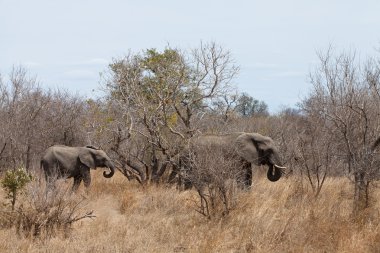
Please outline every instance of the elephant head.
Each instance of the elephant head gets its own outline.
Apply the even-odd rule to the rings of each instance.
[[[102,175],[107,178],[111,178],[114,174],[115,170],[115,167],[113,163],[106,153],[102,150],[96,148],[92,146],[86,146],[85,149],[80,152],[79,151],[78,157],[81,163],[82,163],[89,168],[91,168],[95,169],[98,167],[106,167],[110,169],[110,171],[108,174],[105,170]]]
[[[253,164],[260,165],[268,165],[267,179],[274,182],[280,179],[286,167],[283,167],[280,162],[279,153],[275,145],[273,140],[269,137],[256,133],[241,133],[236,139],[236,149],[238,154],[245,160]]]

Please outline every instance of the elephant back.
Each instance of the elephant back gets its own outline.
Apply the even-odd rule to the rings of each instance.
[[[238,132],[234,134],[216,135],[212,134],[199,136],[192,140],[191,145],[192,149],[210,149],[215,150],[217,149],[222,150],[226,152],[234,152],[235,150],[235,146],[236,138],[240,135]]]

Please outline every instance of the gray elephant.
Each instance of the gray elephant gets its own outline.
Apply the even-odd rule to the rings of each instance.
[[[61,145],[54,145],[47,149],[41,160],[41,168],[43,169],[47,184],[59,178],[74,178],[73,191],[77,190],[83,179],[85,187],[89,187],[91,182],[90,168],[95,169],[98,167],[106,167],[110,169],[110,173],[103,172],[103,177],[110,178],[114,175],[115,169],[114,164],[104,151],[91,146],[79,147],[72,147]]]
[[[237,133],[234,133],[222,135],[203,135],[196,138],[191,141],[190,148],[194,152],[202,152],[202,150],[210,150],[206,148],[211,146],[216,149],[221,149],[225,155],[238,160],[242,171],[242,176],[239,180],[246,187],[250,187],[252,183],[252,165],[267,165],[268,167],[267,177],[270,181],[274,182],[280,179],[286,167],[283,167],[280,159],[278,151],[273,140],[269,137],[256,133],[250,133],[241,132]],[[190,168],[187,158],[183,158],[180,166]],[[186,179],[184,179],[185,183],[185,189],[186,187]]]

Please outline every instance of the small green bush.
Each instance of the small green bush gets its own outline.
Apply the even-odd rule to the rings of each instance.
[[[10,199],[13,211],[15,206],[17,196],[21,190],[22,191],[26,185],[26,184],[32,180],[32,176],[23,168],[18,168],[20,169],[6,171],[4,178],[1,181],[1,185],[7,193],[7,198]]]

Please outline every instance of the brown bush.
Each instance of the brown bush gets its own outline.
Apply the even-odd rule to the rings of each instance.
[[[228,151],[222,149],[220,146],[210,144],[205,146],[194,147],[187,156],[186,166],[181,175],[185,180],[191,183],[198,193],[200,203],[198,206],[197,211],[209,218],[227,215],[232,209],[236,207],[237,189],[238,185],[243,185],[244,175],[239,159],[235,154],[229,154]]]
[[[317,199],[313,198],[313,192],[307,180],[282,179],[275,183],[268,182],[264,175],[254,179],[254,186],[250,192],[240,192],[237,196],[237,204],[224,219],[206,219],[194,210],[199,199],[197,192],[193,190],[180,192],[173,187],[147,185],[144,189],[136,183],[129,183],[119,172],[110,180],[103,179],[100,171],[94,171],[94,180],[87,199],[89,209],[95,210],[97,217],[92,221],[85,219],[73,224],[71,233],[65,237],[59,236],[42,241],[15,237],[13,229],[0,228],[0,252],[186,252],[375,252],[379,245],[380,231],[379,202],[375,201],[367,210],[366,218],[360,223],[352,219],[351,210],[353,199],[351,182],[344,178],[328,178],[322,191]],[[380,193],[377,188],[372,194],[378,198]]]
[[[33,182],[28,185],[23,197],[18,201],[18,205],[14,211],[4,208],[1,212],[2,221],[1,224],[2,227],[14,227],[18,235],[29,237],[37,237],[42,238],[53,237],[59,234],[68,235],[71,230],[73,224],[78,221],[85,218],[94,218],[93,211],[84,211],[85,203],[85,198],[77,195],[73,195],[69,187],[63,184],[58,185],[53,189],[47,189],[38,185],[38,182]]]

